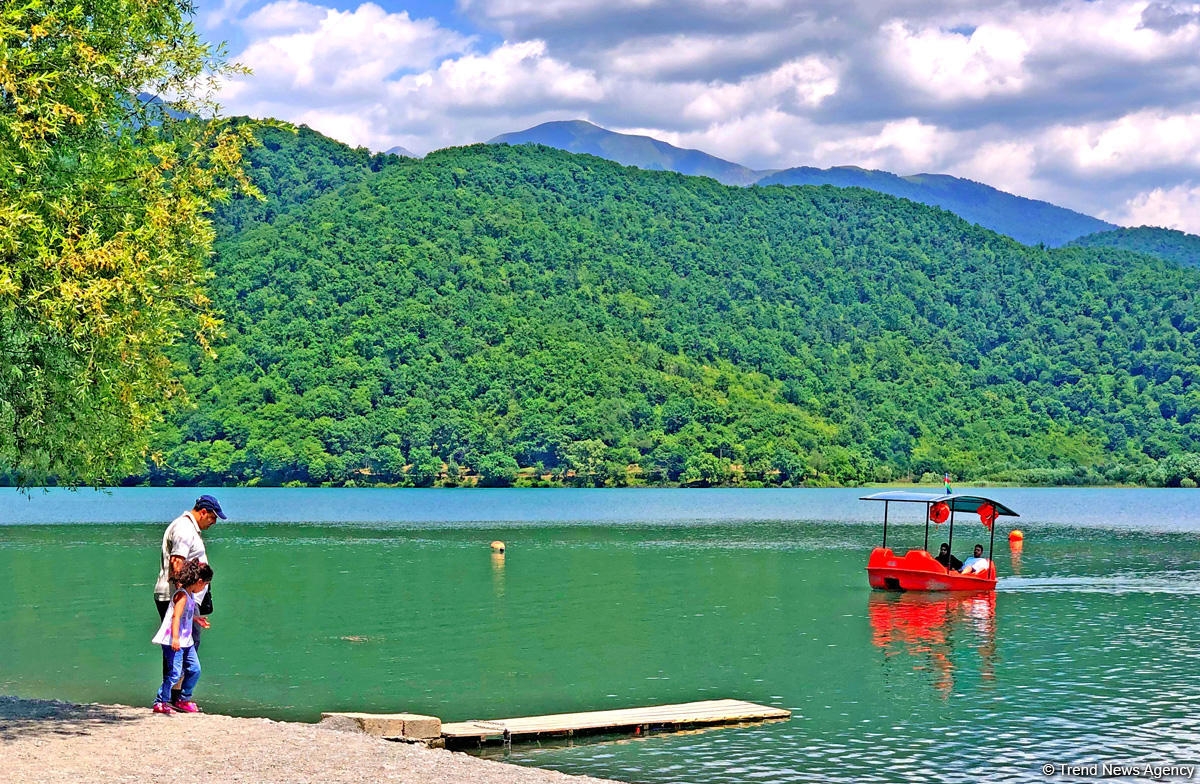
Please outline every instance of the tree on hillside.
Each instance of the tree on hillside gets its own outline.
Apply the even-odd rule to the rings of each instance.
[[[188,338],[204,353],[220,327],[204,290],[213,238],[208,212],[233,187],[253,191],[241,170],[241,150],[250,140],[250,126],[200,120],[216,112],[211,96],[217,79],[237,69],[224,61],[222,52],[201,41],[191,24],[192,0],[80,0],[68,4],[43,0],[9,0],[0,6],[0,470],[18,483],[102,483],[144,465],[150,427],[184,398],[165,348]]]

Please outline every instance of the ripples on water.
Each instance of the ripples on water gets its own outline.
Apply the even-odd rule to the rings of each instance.
[[[741,536],[651,539],[637,546],[697,554],[780,550],[798,554],[794,568],[834,582],[830,592],[784,594],[779,622],[806,631],[784,636],[785,651],[765,680],[783,697],[759,701],[793,708],[793,719],[777,724],[610,742],[517,746],[508,758],[523,763],[632,781],[694,783],[769,782],[944,782],[1086,780],[1043,776],[1042,764],[1195,764],[1200,762],[1200,690],[1193,685],[1200,668],[1197,615],[1191,598],[1200,592],[1200,538],[1194,534],[1133,532],[1069,528],[1034,533],[1022,553],[997,552],[1003,576],[995,595],[931,596],[869,593],[859,584],[863,543],[838,531],[831,546],[824,530],[807,527],[786,538]],[[840,553],[838,575],[820,574],[819,560]],[[825,645],[838,645],[844,656],[821,655]]]
[[[626,707],[732,696],[792,709],[790,721],[701,732],[515,745],[511,761],[637,782],[711,784],[742,782],[1046,782],[1043,763],[1189,763],[1200,757],[1200,647],[1194,597],[1200,590],[1200,524],[1187,516],[1197,492],[995,491],[1022,512],[1027,545],[1013,554],[998,535],[999,587],[989,596],[897,596],[867,591],[864,558],[878,540],[877,505],[856,506],[858,492],[489,494],[221,492],[224,505],[265,521],[318,518],[332,524],[289,525],[223,523],[209,532],[218,603],[202,687],[212,710],[312,721],[322,710],[419,711],[453,720]],[[0,527],[0,596],[17,597],[0,604],[0,692],[85,701],[143,702],[155,684],[149,595],[162,525],[119,525],[140,518],[110,508],[100,516],[111,524]],[[889,527],[889,542],[921,543],[922,527],[900,521]],[[165,511],[138,512],[165,521],[182,507],[173,495]],[[508,541],[507,556],[496,558],[486,547],[493,537]],[[446,515],[419,505],[420,499],[451,500]],[[982,533],[955,528],[956,551]],[[487,509],[494,499],[512,499],[514,508]]]

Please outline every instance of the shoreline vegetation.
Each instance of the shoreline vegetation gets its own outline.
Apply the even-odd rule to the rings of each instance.
[[[369,475],[343,482],[311,482],[293,481],[270,483],[259,480],[214,484],[166,481],[147,482],[144,478],[130,479],[117,485],[123,487],[235,487],[428,489],[481,488],[543,489],[614,488],[679,489],[765,489],[897,488],[918,491],[936,491],[944,485],[941,476],[930,474],[919,478],[843,483],[813,480],[779,482],[748,478],[742,473],[725,480],[674,481],[648,478],[640,472],[632,471],[623,478],[584,476],[571,473],[562,474],[538,473],[533,469],[522,469],[510,481],[496,482],[468,470],[452,476],[444,474],[432,482],[420,483],[409,481],[373,481]],[[1007,480],[974,479],[964,480],[951,479],[952,488],[1048,487],[1143,488],[1197,488],[1197,483],[1188,476],[1175,477],[1166,481],[1116,481],[1098,476],[1073,477],[1078,481],[1037,481],[1037,477]]]
[[[520,477],[513,482],[500,484],[483,481],[476,475],[467,475],[453,481],[438,481],[433,483],[350,481],[342,483],[325,482],[319,483],[291,481],[278,484],[255,481],[214,484],[203,483],[127,481],[108,487],[143,488],[223,488],[354,489],[673,489],[904,489],[916,492],[938,492],[943,486],[941,481],[923,481],[898,480],[882,482],[840,483],[800,482],[776,483],[748,480],[721,483],[653,481],[597,482],[558,477]],[[1096,481],[1080,482],[991,481],[987,480],[951,481],[955,490],[989,488],[1063,488],[1196,489],[1197,483],[1186,477],[1181,481],[1170,483],[1147,483],[1110,481],[1100,478]],[[59,485],[51,481],[39,486],[45,489],[59,487],[76,490],[77,485]],[[30,489],[18,484],[0,479],[0,487]]]
[[[394,742],[316,725],[201,713],[169,716],[154,715],[148,708],[99,704],[83,704],[0,696],[0,742],[4,750],[3,772],[5,781],[15,784],[96,781],[129,783],[171,780],[202,783],[244,781],[259,784],[336,784],[367,781],[439,784],[468,781],[479,784],[605,784],[607,780],[497,762],[417,744]]]

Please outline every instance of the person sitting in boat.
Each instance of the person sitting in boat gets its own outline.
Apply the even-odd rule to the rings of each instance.
[[[989,560],[982,557],[983,553],[983,548],[982,544],[976,544],[973,552],[973,556],[969,558],[962,564],[961,574],[978,574],[987,572],[990,566]]]
[[[952,569],[957,571],[963,569],[963,562],[959,559],[951,554],[948,543],[942,543],[939,548],[939,552],[935,560],[948,569]]]

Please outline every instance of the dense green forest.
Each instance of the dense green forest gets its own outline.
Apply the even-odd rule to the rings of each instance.
[[[1149,254],[1187,266],[1200,267],[1200,236],[1189,234],[1176,230],[1144,226],[1135,228],[1125,228],[1091,234],[1074,240],[1069,244],[1082,247],[1100,247],[1121,249]]]
[[[885,171],[869,170],[849,165],[826,169],[799,167],[776,172],[759,180],[759,184],[804,185],[833,185],[841,187],[861,187],[944,209],[962,218],[1031,245],[1042,244],[1059,247],[1082,235],[1111,229],[1113,224],[1043,201],[1017,196],[975,181],[941,174],[919,174],[902,177]]]
[[[212,295],[226,322],[217,360],[180,356],[196,408],[164,427],[157,440],[162,460],[136,481],[187,483],[478,484],[542,483],[835,484],[911,479],[947,471],[956,481],[1192,483],[1200,473],[1200,318],[1195,299],[1200,272],[1133,253],[1106,249],[1033,249],[933,208],[858,188],[774,186],[745,189],[667,172],[650,172],[537,146],[482,145],[438,151],[421,160],[368,154],[302,129],[297,135],[265,130],[263,147],[252,152],[252,177],[268,199],[238,199],[219,211]]]
[[[860,187],[944,209],[971,222],[1031,245],[1042,244],[1058,247],[1084,235],[1116,229],[1115,225],[1050,203],[1014,195],[981,183],[949,175],[921,174],[906,176],[854,166],[840,166],[824,169],[804,166],[779,170],[756,171],[697,150],[682,149],[650,137],[616,133],[581,120],[548,122],[522,131],[498,135],[488,143],[539,144],[575,153],[584,153],[644,169],[673,171],[677,173],[711,177],[727,185],[832,185],[840,187]]]

